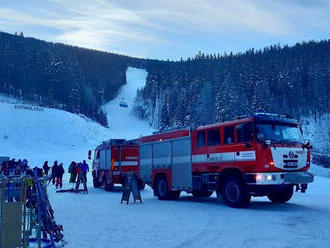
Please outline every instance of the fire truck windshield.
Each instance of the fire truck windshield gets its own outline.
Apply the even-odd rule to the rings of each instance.
[[[301,134],[300,129],[296,126],[281,124],[256,124],[256,128],[257,136],[258,140],[261,141],[270,140],[274,142],[286,142],[303,143],[302,135]]]

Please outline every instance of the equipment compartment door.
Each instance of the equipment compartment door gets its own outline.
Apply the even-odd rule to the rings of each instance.
[[[141,178],[145,183],[149,184],[151,183],[152,165],[152,144],[143,144],[139,146],[140,162],[140,174]]]
[[[109,170],[111,165],[111,154],[110,149],[103,149],[105,150],[100,150],[100,169]]]
[[[173,189],[184,190],[188,190],[188,191],[192,190],[192,177],[191,154],[191,140],[189,136],[184,138],[175,140],[172,140],[172,185]]]

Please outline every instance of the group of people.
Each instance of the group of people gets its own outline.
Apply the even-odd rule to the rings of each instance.
[[[52,166],[49,166],[48,161],[45,161],[41,169],[36,167],[38,177],[47,176],[49,177],[49,181],[58,189],[59,188],[61,189],[63,185],[63,176],[65,172],[63,165],[63,163],[59,163],[56,160]],[[1,167],[0,174],[7,176],[22,176],[24,175],[33,176],[33,171],[29,167],[27,159],[20,160],[22,159],[17,160],[13,159],[4,161],[2,162]],[[85,159],[83,162],[78,162],[72,161],[67,171],[70,173],[70,178],[69,182],[75,184],[75,191],[78,192],[80,183],[82,183],[84,187],[84,191],[87,191],[87,174],[89,171],[89,167]]]
[[[26,159],[20,160],[22,159],[15,160],[17,159],[13,158],[10,160],[6,160],[2,162],[1,167],[0,174],[4,175],[5,176],[19,176],[25,174],[29,169],[28,161]]]
[[[49,180],[50,181],[52,181],[52,184],[56,186],[57,190],[58,188],[62,188],[63,184],[63,176],[65,172],[64,168],[63,167],[63,163],[58,164],[58,163],[57,159],[54,163],[52,167],[51,168],[48,164],[48,161],[45,161],[43,167],[42,166],[45,175],[48,176],[50,169],[51,171],[51,176]]]
[[[84,190],[87,191],[87,174],[89,171],[89,167],[85,159],[83,162],[78,162],[72,161],[68,169],[68,173],[70,173],[70,178],[69,183],[71,183],[76,184],[75,189],[76,193],[79,189],[79,186],[81,182],[84,186]],[[43,166],[44,174],[47,175],[49,174],[49,171],[51,171],[51,175],[50,180],[57,189],[60,188],[61,190],[63,183],[63,176],[65,172],[64,168],[62,163],[59,164],[58,161],[54,161],[53,167],[49,167],[48,162],[46,160]]]
[[[81,163],[82,162],[77,163],[74,161],[72,161],[68,169],[68,171],[70,174],[70,178],[69,182],[74,184],[76,182],[75,191],[78,192],[80,183],[82,183],[84,187],[84,191],[87,191],[87,174],[89,171],[89,167],[85,160]]]

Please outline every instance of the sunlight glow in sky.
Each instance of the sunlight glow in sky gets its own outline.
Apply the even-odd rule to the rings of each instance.
[[[261,48],[274,44],[293,44],[300,41],[330,39],[330,1],[324,0],[183,0],[64,0],[1,0],[0,11],[0,31],[12,33],[23,32],[25,36],[101,50],[141,57],[165,59],[177,59],[191,57],[197,54],[200,49],[205,53],[218,53],[244,51],[251,48]]]

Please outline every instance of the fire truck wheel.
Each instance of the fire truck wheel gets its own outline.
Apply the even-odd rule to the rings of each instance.
[[[107,190],[108,192],[113,190],[114,186],[114,184],[113,183],[107,184],[109,183],[106,183],[104,188],[106,192]]]
[[[237,176],[230,176],[226,178],[225,178],[222,185],[221,190],[222,197],[225,203],[231,207],[240,208],[247,206],[250,201],[251,197],[252,196],[248,193],[247,188],[242,180]]]
[[[291,185],[288,186],[280,190],[277,190],[267,195],[268,199],[274,203],[284,203],[290,200],[293,194],[293,186]]]
[[[154,189],[155,190],[155,194],[158,198],[160,200],[167,200],[171,199],[171,193],[168,189],[168,184],[166,179],[165,176],[159,176],[156,181]]]
[[[194,191],[196,192],[192,192],[192,195],[196,198],[206,197],[210,197],[213,193],[213,191]]]

